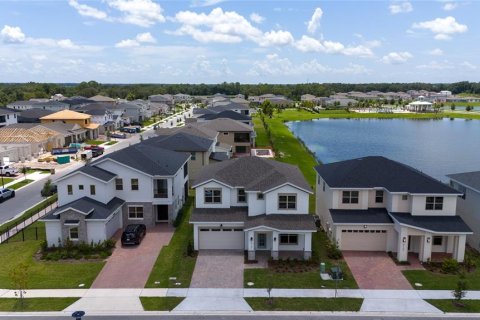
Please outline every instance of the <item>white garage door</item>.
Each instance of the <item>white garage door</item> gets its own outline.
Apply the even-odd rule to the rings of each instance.
[[[341,250],[364,251],[386,251],[387,245],[387,230],[359,230],[343,229],[341,233]]]
[[[203,228],[199,227],[199,249],[244,249],[244,234],[243,229],[225,228]]]

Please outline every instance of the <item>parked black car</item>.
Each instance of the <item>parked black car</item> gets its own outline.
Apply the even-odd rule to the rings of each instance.
[[[136,245],[140,244],[140,243],[146,234],[146,226],[143,224],[129,224],[131,225],[127,225],[127,226],[122,234],[121,241],[122,245]]]

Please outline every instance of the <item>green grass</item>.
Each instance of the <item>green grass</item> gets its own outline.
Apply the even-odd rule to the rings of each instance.
[[[77,301],[80,298],[24,298],[23,303],[19,299],[11,298],[0,298],[0,311],[5,312],[28,312],[51,311],[62,311],[70,305]]]
[[[12,178],[6,177],[4,177],[0,179],[0,186],[2,182],[3,179],[3,184],[5,185],[15,180]]]
[[[177,305],[181,303],[184,299],[183,297],[140,297],[141,302],[145,311],[170,311],[174,309]]]
[[[313,234],[312,240],[313,258],[317,267],[311,271],[294,273],[295,272],[281,273],[277,273],[270,269],[258,268],[260,269],[244,269],[244,287],[253,288],[267,288],[271,286],[273,288],[304,288],[308,289],[325,288],[335,288],[335,281],[331,280],[321,280],[319,273],[319,268],[320,262],[325,262],[327,270],[338,263],[344,274],[344,280],[338,281],[338,288],[348,288],[352,289],[359,288],[345,261],[341,260],[337,261],[329,259],[326,252],[326,245],[327,237],[324,232],[318,232]],[[247,286],[248,281],[254,283],[252,287]]]
[[[253,121],[256,134],[255,141],[255,145],[258,147],[271,147],[268,138],[267,134],[260,118],[258,117],[253,117]]]
[[[0,270],[0,288],[14,289],[11,281],[10,274],[16,267],[19,263],[26,263],[29,267],[29,273],[27,289],[45,289],[78,288],[78,284],[85,284],[85,288],[90,287],[93,281],[104,265],[104,262],[55,262],[37,261],[33,256],[40,250],[42,241],[45,239],[45,232],[44,223],[37,222],[27,228],[25,232],[28,234],[34,234],[33,228],[38,227],[39,240],[33,240],[21,241],[21,233],[10,239],[8,243],[2,243],[0,246],[0,255],[2,263]]]
[[[444,312],[449,313],[480,313],[480,300],[462,300],[459,302],[465,306],[462,307],[454,304],[455,300],[446,299],[442,300],[435,300],[427,300],[426,301],[439,309]]]
[[[29,184],[35,180],[26,179],[22,179],[22,180],[14,184],[9,186],[10,189],[16,190]]]
[[[113,145],[119,142],[117,141],[112,141],[114,140],[110,141],[104,144],[109,146],[111,145]]]
[[[270,304],[268,298],[244,298],[254,311],[359,311],[363,301],[361,298],[273,298]]]
[[[168,246],[163,247],[150,274],[149,278],[146,285],[147,288],[165,287],[179,287],[184,288],[189,287],[196,260],[196,257],[186,256],[188,243],[193,243],[193,228],[189,223],[190,216],[193,208],[194,201],[193,197],[189,197],[184,208],[184,213],[178,226]],[[176,277],[177,281],[170,281],[169,277]],[[174,282],[180,282],[181,286],[175,286]],[[159,284],[154,283],[159,280]]]
[[[105,143],[105,141],[95,140],[86,140],[85,143],[89,145],[99,145]]]

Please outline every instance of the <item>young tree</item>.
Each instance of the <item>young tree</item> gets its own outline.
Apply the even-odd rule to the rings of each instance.
[[[465,275],[462,273],[461,273],[457,282],[457,284],[455,290],[453,291],[453,295],[455,299],[455,301],[457,305],[461,305],[461,299],[465,297],[467,288],[467,284],[465,279]]]
[[[452,111],[454,111],[456,107],[456,106],[453,102],[450,107]]]
[[[273,117],[273,113],[274,109],[273,105],[269,100],[265,100],[260,106],[261,109],[263,114],[269,116],[267,117],[271,118]]]
[[[24,165],[21,170],[21,172],[24,176],[25,181],[26,179],[26,177],[28,170]]]
[[[15,289],[15,296],[18,296],[20,299],[20,304],[22,310],[23,308],[24,296],[26,292],[25,289],[27,288],[28,284],[29,268],[28,264],[24,263],[19,263],[10,273],[10,277],[12,284]]]

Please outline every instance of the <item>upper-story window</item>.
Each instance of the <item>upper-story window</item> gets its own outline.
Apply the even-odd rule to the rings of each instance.
[[[168,181],[165,179],[156,179],[158,180],[154,180],[154,198],[168,198]]]
[[[408,195],[402,195],[402,200],[408,200]]]
[[[72,195],[73,193],[73,185],[67,185],[67,193],[68,195]]]
[[[115,186],[116,190],[123,190],[123,179],[119,178],[116,178],[115,181]]]
[[[264,194],[260,192],[258,193],[257,194],[257,200],[263,200],[264,198]]]
[[[375,193],[375,203],[383,203],[384,201],[384,191],[382,190],[376,190]]]
[[[135,190],[133,191],[139,190],[139,184],[138,179],[131,179],[131,190]]]
[[[358,204],[359,200],[359,191],[343,191],[342,196],[342,203],[347,204]]]
[[[96,190],[95,185],[90,185],[90,193],[91,195],[95,195],[96,194]]]
[[[443,197],[426,197],[426,204],[425,209],[428,210],[442,210],[443,208]]]
[[[207,203],[221,203],[222,201],[222,190],[220,189],[204,189],[204,202]]]
[[[242,203],[246,202],[246,194],[244,189],[238,189],[237,194],[237,202]]]
[[[78,188],[79,186],[79,190],[84,190],[84,185],[79,185]]]
[[[234,142],[243,143],[250,142],[250,135],[247,131],[247,133],[234,133]]]
[[[278,197],[278,208],[281,209],[296,209],[296,195],[282,194],[281,193]]]
[[[196,152],[191,152],[191,160],[196,160]]]

